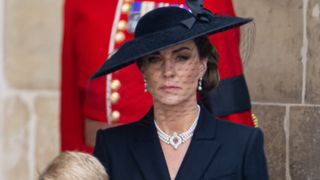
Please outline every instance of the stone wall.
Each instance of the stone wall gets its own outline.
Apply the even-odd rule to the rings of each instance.
[[[36,179],[39,173],[55,155],[59,154],[59,123],[58,119],[59,109],[60,53],[62,29],[62,10],[63,0],[30,0],[26,1],[16,0],[1,0],[1,34],[0,67],[0,88],[1,86],[0,117],[1,133],[0,140],[1,144],[0,149],[1,155],[0,168],[1,166],[0,179],[7,180],[11,179],[18,180]]]
[[[320,175],[319,167],[320,165],[320,159],[319,155],[320,149],[320,64],[320,0],[270,0],[266,1],[260,0],[234,0],[234,4],[238,15],[250,17],[254,17],[256,24],[256,37],[254,54],[250,61],[245,68],[245,72],[253,104],[253,111],[258,118],[265,135],[265,148],[268,160],[270,179],[275,180],[300,180],[307,179],[314,180],[319,179]]]
[[[259,119],[259,123],[265,134],[265,148],[268,159],[270,176],[272,180],[286,180],[319,179],[320,173],[318,169],[320,165],[320,129],[320,81],[320,1],[314,0],[271,0],[267,1],[259,0],[233,0],[238,15],[253,17],[256,22],[256,29],[257,33],[254,53],[245,68],[245,72],[253,103],[253,111]],[[62,27],[62,10],[63,0],[0,0],[0,75],[0,179],[25,179],[35,179],[44,166],[59,152],[59,98],[60,54]]]

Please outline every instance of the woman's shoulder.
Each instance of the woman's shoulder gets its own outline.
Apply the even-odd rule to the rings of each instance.
[[[217,126],[219,126],[221,128],[226,128],[231,130],[244,131],[244,132],[248,131],[252,131],[252,130],[256,129],[256,128],[249,126],[237,123],[231,122],[227,120],[219,119],[215,118]]]
[[[252,138],[253,137],[257,136],[263,138],[263,134],[260,128],[256,128],[240,124],[238,124],[224,120],[219,120],[221,119],[217,120],[216,119],[217,133],[218,138],[220,136],[224,138],[233,140],[234,141],[245,141]]]
[[[246,136],[250,136],[251,134],[262,130],[258,129],[260,128],[256,128],[249,126],[228,121],[229,120],[218,119],[220,118],[215,117],[212,113],[208,111],[206,107],[202,105],[202,115],[201,117],[206,120],[204,120],[205,126],[211,126],[207,128],[204,129],[210,129],[210,132],[215,132],[216,136],[220,136],[228,138],[229,137],[233,137],[230,139],[236,139],[238,138],[243,140]]]
[[[118,157],[119,154],[121,154],[121,157],[124,158],[128,156],[128,153],[129,147],[132,143],[135,137],[134,136],[134,132],[136,128],[138,132],[139,131],[139,127],[140,121],[132,123],[123,125],[122,125],[115,127],[105,129],[101,129],[97,131],[95,146],[93,155],[98,158],[103,164],[106,168],[107,169],[111,170],[111,166],[110,162],[113,161],[113,158]]]
[[[102,129],[98,130],[97,135],[98,135],[102,136],[106,138],[110,138],[112,139],[116,137],[118,139],[122,137],[128,137],[128,136],[136,131],[135,129],[139,128],[140,121],[136,121],[138,122],[135,122],[127,124],[117,126],[104,129]]]
[[[152,122],[153,124],[152,118],[153,120],[153,113],[152,108],[146,115],[139,120],[138,121],[118,126],[105,129],[98,130],[97,135],[103,136],[107,138],[115,138],[117,139],[122,138],[126,138],[134,136],[138,134],[143,133],[150,130],[153,125]]]

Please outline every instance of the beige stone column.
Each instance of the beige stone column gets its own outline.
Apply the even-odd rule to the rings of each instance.
[[[238,15],[253,17],[256,22],[256,26],[257,30],[254,54],[250,61],[245,68],[245,72],[251,96],[254,106],[253,111],[257,116],[265,136],[265,149],[268,161],[270,179],[275,180],[286,180],[319,179],[320,175],[319,167],[320,165],[320,159],[319,155],[320,149],[320,113],[320,52],[320,0],[283,0],[279,1],[275,0],[233,0]]]
[[[0,0],[0,154],[4,154],[3,150],[4,138],[3,140],[4,124],[4,102],[3,104],[5,93],[6,95],[6,87],[4,75],[4,62],[3,45],[4,43],[3,38],[4,32],[3,34],[4,29],[3,24],[4,26],[4,1],[2,0]],[[4,179],[3,170],[3,163],[0,162],[0,179]]]
[[[26,1],[20,0],[1,0],[0,11],[0,33],[3,38],[0,37],[1,41],[0,50],[0,77],[1,97],[0,106],[1,110],[0,123],[0,140],[1,144],[0,149],[1,156],[0,167],[0,179],[30,180],[37,179],[38,175],[53,157],[59,153],[59,93],[60,71],[60,62],[62,31],[62,16],[63,0],[30,0]]]

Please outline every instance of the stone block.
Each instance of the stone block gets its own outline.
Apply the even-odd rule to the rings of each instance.
[[[35,103],[35,107],[37,118],[36,144],[36,149],[35,153],[36,161],[36,171],[39,172],[43,171],[43,170],[55,156],[59,153],[60,149],[60,145],[59,116],[59,104],[58,97],[46,97],[42,96],[36,98]]]
[[[303,32],[302,23],[302,1],[294,0],[293,1],[287,0],[282,1],[270,0],[271,1],[258,0],[254,1],[249,0],[234,1],[235,9],[238,16],[251,17],[255,19],[256,27],[256,37],[253,55],[245,67],[245,72],[251,96],[253,101],[270,102],[295,103],[301,102],[302,84],[302,72],[301,53]]]
[[[319,119],[320,115],[320,107],[292,107],[290,111],[290,138],[289,142],[290,148],[290,160],[289,162],[291,177],[292,180],[298,180],[307,179],[314,180],[319,179],[320,175],[319,166],[320,168],[320,158],[319,154],[320,150],[320,123]]]
[[[30,119],[30,113],[26,104],[18,97],[8,97],[4,102],[4,122],[3,120],[4,129],[3,127],[4,132],[1,132],[3,140],[3,155],[1,155],[1,161],[3,169],[5,179],[23,180],[28,179],[29,175],[28,165],[29,141],[29,134],[28,130]]]
[[[269,178],[273,180],[285,180],[286,146],[285,138],[284,125],[285,107],[278,106],[274,106],[254,105],[252,111],[257,117],[259,121],[259,127],[263,130],[264,136],[264,143],[266,156],[267,158],[269,174]]]
[[[320,60],[320,1],[316,0],[310,0],[308,5],[307,18],[307,31],[308,45],[307,67],[306,88],[306,103],[315,104],[320,104],[320,63],[319,58]]]
[[[26,89],[56,89],[59,87],[60,51],[61,47],[62,13],[62,0],[48,0],[44,1],[34,0],[25,1],[17,0],[11,0],[5,2],[5,26],[4,24],[5,32],[5,54],[5,62],[4,66],[5,72],[8,82],[12,87]]]

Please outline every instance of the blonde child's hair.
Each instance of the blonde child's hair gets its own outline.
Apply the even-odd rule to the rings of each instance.
[[[104,168],[100,162],[96,158],[91,155],[85,153],[79,152],[75,152],[67,151],[62,153],[53,160],[39,177],[39,180],[109,180],[108,176]]]

